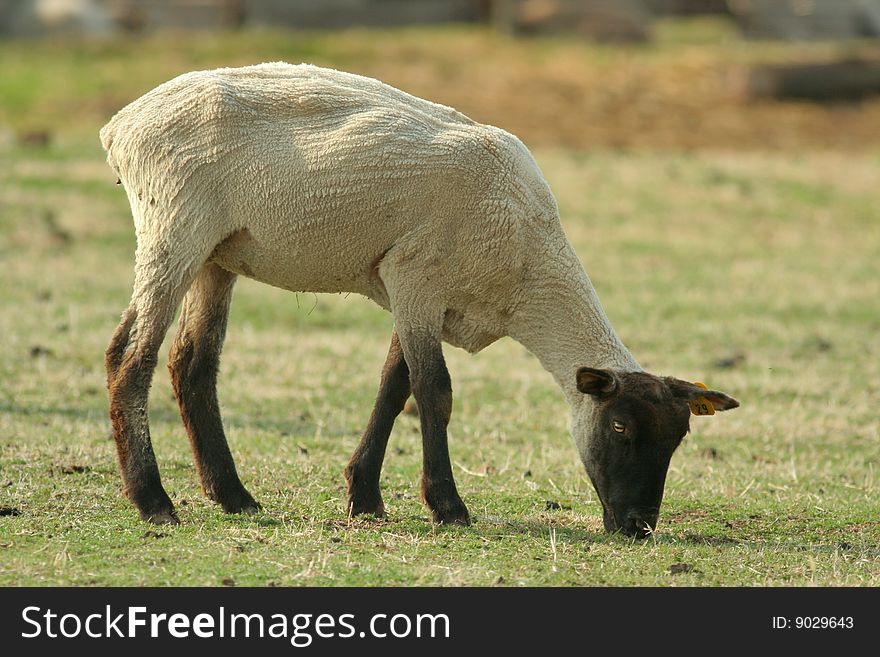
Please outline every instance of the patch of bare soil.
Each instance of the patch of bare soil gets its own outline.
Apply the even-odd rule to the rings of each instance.
[[[688,573],[701,574],[701,571],[696,568],[693,564],[685,563],[676,563],[670,565],[667,570],[668,574],[674,575]]]
[[[707,511],[700,509],[693,509],[691,510],[687,510],[677,513],[664,516],[664,522],[673,524],[684,523],[704,519],[710,515]]]
[[[880,98],[830,104],[750,98],[745,85],[756,58],[739,54],[735,59],[724,48],[684,49],[660,55],[634,49],[599,51],[564,47],[534,58],[532,49],[498,45],[493,49],[465,44],[461,51],[437,58],[411,59],[402,67],[398,58],[390,57],[367,62],[363,73],[377,77],[417,95],[450,105],[481,122],[498,125],[519,136],[529,146],[664,150],[722,149],[727,150],[866,150],[880,147]]]

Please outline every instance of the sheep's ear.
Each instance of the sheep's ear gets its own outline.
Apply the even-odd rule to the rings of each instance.
[[[705,388],[693,383],[669,377],[666,382],[675,397],[682,399],[690,403],[699,398],[705,398],[710,402],[716,411],[722,411],[734,409],[740,406],[739,401],[720,391]]]
[[[576,377],[577,389],[583,393],[598,397],[606,397],[615,394],[620,386],[617,378],[612,371],[587,367],[581,367],[577,372]]]

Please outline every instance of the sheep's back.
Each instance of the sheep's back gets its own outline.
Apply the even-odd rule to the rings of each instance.
[[[373,79],[314,66],[276,63],[254,66],[187,73],[157,87],[121,110],[101,131],[102,143],[114,168],[128,174],[130,169],[149,167],[152,160],[161,160],[165,171],[170,160],[179,159],[191,165],[214,162],[219,155],[250,149],[253,156],[298,156],[305,167],[322,167],[321,159],[339,154],[354,146],[366,157],[373,155],[385,160],[399,154],[402,167],[416,154],[431,155],[433,160],[443,153],[431,147],[437,136],[450,129],[474,129],[479,125],[453,109],[420,99]]]
[[[186,222],[190,233],[217,243],[231,234],[247,234],[247,240],[230,242],[216,254],[227,268],[288,289],[366,291],[376,262],[394,246],[404,261],[411,256],[425,267],[441,264],[450,271],[471,272],[473,280],[490,281],[497,271],[517,271],[524,255],[522,223],[539,224],[540,240],[559,233],[555,202],[532,157],[517,138],[499,129],[479,124],[450,108],[415,97],[372,79],[311,66],[279,64],[189,73],[164,83],[121,110],[101,132],[102,142],[130,197],[138,235],[155,235]],[[472,272],[476,261],[487,271]]]

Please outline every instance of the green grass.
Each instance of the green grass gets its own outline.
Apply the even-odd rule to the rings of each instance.
[[[106,410],[101,353],[128,298],[133,242],[124,195],[101,166],[94,146],[75,144],[80,160],[63,152],[7,152],[2,167],[2,318],[0,322],[0,501],[22,515],[0,518],[0,584],[218,584],[227,577],[239,584],[516,584],[878,585],[877,422],[878,241],[867,214],[880,164],[874,157],[717,155],[536,154],[562,205],[566,227],[600,292],[613,323],[642,362],[653,370],[707,381],[741,398],[743,408],[719,417],[693,419],[693,432],[672,460],[660,528],[653,539],[639,543],[601,533],[600,508],[567,436],[567,410],[549,377],[520,345],[504,340],[475,357],[447,349],[456,395],[450,444],[458,483],[477,521],[471,529],[432,527],[417,498],[421,448],[415,419],[403,415],[395,428],[383,478],[389,520],[346,520],[341,472],[369,412],[390,329],[390,317],[360,298],[289,294],[244,280],[237,289],[220,387],[228,434],[244,480],[267,510],[253,519],[224,515],[200,495],[164,367],[158,370],[151,401],[152,428],[162,473],[184,521],[178,528],[144,526],[121,495]],[[31,185],[36,170],[51,181],[73,179],[68,187]],[[746,359],[732,369],[719,369],[713,362],[740,352]],[[46,208],[57,214],[54,232],[39,219]],[[695,571],[671,575],[674,563],[690,563]],[[564,508],[548,512],[548,499]]]
[[[217,585],[229,577],[238,585],[880,585],[877,406],[880,401],[880,233],[875,229],[880,159],[876,153],[625,153],[536,149],[536,156],[558,198],[567,230],[616,328],[645,368],[715,385],[741,400],[743,408],[711,418],[694,418],[691,433],[672,460],[658,532],[641,543],[601,532],[601,509],[567,434],[567,407],[551,379],[522,347],[505,339],[475,357],[446,348],[456,396],[449,443],[459,488],[476,521],[471,528],[433,527],[418,500],[421,448],[416,419],[402,415],[394,429],[382,481],[388,520],[346,519],[342,470],[368,417],[391,328],[391,317],[360,297],[292,295],[244,280],[236,289],[219,389],[229,440],[243,480],[266,509],[256,517],[227,516],[201,496],[165,367],[158,369],[149,406],[154,443],[165,484],[183,520],[179,527],[145,526],[121,494],[107,412],[102,355],[131,291],[134,239],[125,195],[106,166],[95,135],[100,111],[75,116],[64,126],[67,104],[50,102],[55,83],[79,95],[83,107],[164,79],[170,60],[182,69],[223,56],[227,37],[203,37],[186,54],[167,54],[154,77],[144,72],[152,63],[131,53],[158,50],[161,38],[126,48],[108,41],[65,51],[40,43],[11,77],[0,76],[0,97],[29,111],[8,120],[19,127],[35,117],[60,125],[50,148],[26,148],[7,141],[0,146],[0,504],[21,514],[0,516],[0,584]],[[342,61],[321,36],[286,46]],[[334,48],[359,55],[370,50],[370,36],[360,33]],[[78,71],[108,71],[88,84]],[[672,564],[691,564],[691,571],[672,575]],[[2,46],[4,75],[13,49]]]

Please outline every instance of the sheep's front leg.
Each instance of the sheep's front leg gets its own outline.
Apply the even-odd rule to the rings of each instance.
[[[426,331],[424,325],[398,326],[399,336],[409,370],[412,391],[419,408],[423,445],[423,470],[421,486],[421,498],[432,514],[433,521],[438,523],[470,525],[470,516],[457,491],[453,476],[447,442],[447,428],[452,408],[452,390],[450,377],[443,357],[440,336],[442,325],[442,311],[435,331]]]
[[[345,476],[348,486],[348,510],[351,515],[372,514],[380,517],[384,516],[384,505],[380,494],[379,480],[387,444],[395,420],[402,410],[411,391],[408,369],[396,330],[392,334],[391,343],[382,374],[377,398],[363,437],[345,470]]]

